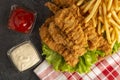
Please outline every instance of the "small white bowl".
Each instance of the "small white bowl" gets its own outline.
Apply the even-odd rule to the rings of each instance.
[[[34,66],[38,64],[42,61],[41,57],[38,53],[37,49],[35,47],[32,43],[31,41],[26,41],[22,43],[17,45],[18,46],[15,46],[9,50],[7,54],[10,59],[14,65],[17,69],[18,71],[22,72],[26,70],[30,69]]]

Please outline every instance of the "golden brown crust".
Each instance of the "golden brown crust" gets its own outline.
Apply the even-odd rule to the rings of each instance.
[[[68,7],[76,3],[76,0],[68,0],[70,1],[66,0],[53,0],[51,1],[55,3],[53,4],[57,4],[56,5],[63,8]]]
[[[46,5],[54,14],[61,8],[58,7],[54,4],[50,2],[46,2],[48,3],[45,3],[45,7]]]

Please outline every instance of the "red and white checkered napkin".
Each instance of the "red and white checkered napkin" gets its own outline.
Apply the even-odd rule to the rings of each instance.
[[[49,65],[46,61],[42,61],[44,62],[38,66],[34,71],[37,76],[42,80],[120,80],[120,51],[119,51],[115,54],[114,54],[111,56],[100,62],[99,62],[92,66],[91,71],[89,73],[85,74],[80,74],[76,72],[72,73],[64,72],[65,73],[55,71],[55,69],[54,71],[51,65]]]

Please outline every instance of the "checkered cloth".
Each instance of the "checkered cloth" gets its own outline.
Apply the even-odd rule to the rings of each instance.
[[[111,55],[113,56],[108,57],[104,60],[100,62],[97,63],[91,67],[91,71],[88,73],[84,74],[80,74],[76,72],[72,73],[64,72],[65,73],[55,71],[55,69],[54,71],[51,65],[50,65],[45,61],[42,62],[34,71],[37,76],[42,80],[120,80],[120,51],[116,52],[118,53]]]

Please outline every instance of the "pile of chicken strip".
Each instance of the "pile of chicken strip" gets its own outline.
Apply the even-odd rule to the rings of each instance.
[[[47,2],[45,5],[52,11],[54,15],[47,19],[44,24],[40,27],[40,36],[42,41],[51,49],[55,51],[59,54],[62,55],[66,63],[73,67],[76,66],[79,61],[79,57],[85,54],[87,50],[100,50],[104,52],[105,52],[106,57],[108,55],[111,51],[112,50],[110,45],[106,39],[101,35],[100,35],[96,32],[96,28],[94,27],[93,26],[93,22],[92,24],[91,20],[86,24],[84,21],[85,18],[83,17],[86,15],[82,15],[82,11],[79,7],[75,5],[76,1],[76,0],[54,0],[51,2]]]

